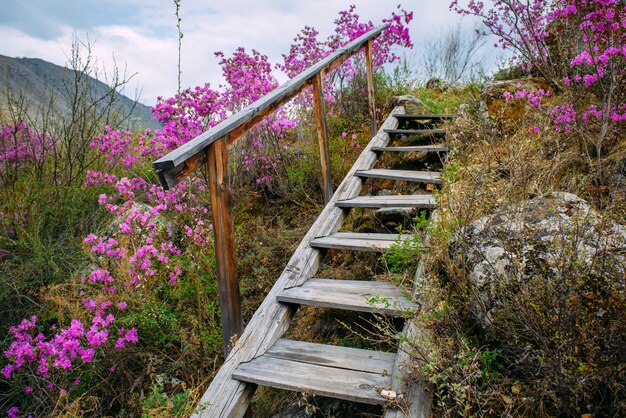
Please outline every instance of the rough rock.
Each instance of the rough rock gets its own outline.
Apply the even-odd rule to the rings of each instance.
[[[556,280],[561,273],[561,268],[565,262],[593,276],[604,277],[608,271],[608,277],[626,278],[626,226],[616,224],[604,218],[586,202],[575,195],[567,193],[553,193],[548,195],[525,201],[479,219],[460,231],[453,241],[450,249],[455,258],[462,261],[468,272],[468,280],[475,290],[471,308],[473,314],[488,334],[492,332],[492,319],[502,306],[501,295],[502,289],[518,289],[523,283],[533,279]],[[598,260],[612,260],[603,263]]]
[[[441,79],[437,78],[432,78],[427,81],[425,86],[426,86],[427,89],[440,89],[443,83],[443,82]]]
[[[413,208],[395,207],[391,207],[389,208],[380,208],[375,211],[375,216],[378,221],[384,225],[391,223],[393,223],[397,225],[401,225],[411,220],[412,218]]]
[[[550,92],[550,88],[545,80],[541,78],[527,78],[523,78],[501,81],[497,81],[483,85],[481,95],[481,106],[488,115],[502,119],[509,120],[519,120],[524,113],[528,105],[525,101],[517,100],[507,103],[504,98],[504,93],[508,92],[512,94],[521,89],[525,89],[530,91],[533,89],[542,89]]]
[[[408,95],[403,96],[395,96],[392,103],[392,107],[401,106],[405,106],[405,113],[410,114],[417,114],[428,113],[428,108],[418,98]]]
[[[458,83],[444,80],[437,78],[430,78],[426,83],[425,88],[438,91],[443,92],[451,90],[455,91],[458,90],[462,90],[462,86]]]

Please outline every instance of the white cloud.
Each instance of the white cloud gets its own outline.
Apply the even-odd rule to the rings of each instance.
[[[256,49],[269,56],[272,62],[281,61],[281,53],[286,53],[293,38],[306,24],[316,27],[324,37],[332,32],[338,11],[347,7],[345,2],[337,0],[298,1],[282,0],[267,2],[248,0],[234,0],[209,5],[203,0],[182,0],[181,5],[182,31],[184,35],[182,43],[182,71],[183,87],[211,82],[214,86],[221,81],[221,72],[212,53],[219,50],[229,54],[240,45],[249,50]],[[119,68],[127,67],[128,73],[138,73],[136,79],[139,87],[143,88],[142,101],[152,105],[158,95],[169,96],[177,91],[177,33],[175,25],[174,6],[169,2],[157,2],[145,0],[135,0],[125,3],[118,0],[101,0],[113,7],[136,11],[129,19],[129,24],[120,23],[120,9],[116,10],[115,24],[107,24],[105,14],[98,25],[90,28],[81,28],[77,35],[84,40],[86,30],[93,45],[93,52],[107,68],[111,67],[114,55]],[[70,52],[73,28],[59,21],[61,35],[46,40],[27,35],[18,29],[0,26],[0,35],[3,40],[0,54],[41,58],[63,66]],[[447,10],[448,1],[418,0],[404,7],[414,10],[415,16],[410,28],[416,47],[427,34],[452,24],[458,17]],[[395,9],[395,4],[379,0],[353,0],[362,19],[379,23]]]

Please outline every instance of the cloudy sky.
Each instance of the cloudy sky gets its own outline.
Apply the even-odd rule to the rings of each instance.
[[[177,36],[174,0],[0,0],[0,54],[15,57],[40,58],[63,66],[69,58],[74,33],[80,40],[91,42],[93,54],[105,68],[111,68],[114,59],[120,69],[126,68],[128,74],[136,74],[131,87],[141,89],[141,101],[152,105],[159,95],[168,97],[176,93],[177,85]],[[305,25],[314,26],[324,37],[332,32],[337,12],[354,3],[362,19],[378,24],[394,10],[397,3],[383,0],[353,0],[349,2],[334,0],[224,0],[218,1],[196,0],[181,0],[182,52],[182,87],[194,86],[208,82],[218,84],[221,79],[220,70],[212,52],[221,51],[229,54],[241,45],[248,49],[254,48],[269,56],[271,62],[279,62],[282,53],[286,53],[293,38]],[[421,41],[434,32],[441,31],[453,25],[458,17],[448,10],[449,0],[413,0],[402,2],[403,7],[416,13],[410,28],[416,49],[405,52],[413,62],[419,62]],[[471,27],[472,22],[463,22]]]

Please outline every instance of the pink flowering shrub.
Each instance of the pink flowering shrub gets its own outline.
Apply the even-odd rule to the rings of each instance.
[[[307,26],[297,35],[288,55],[283,55],[283,63],[272,65],[266,56],[254,49],[250,54],[243,48],[238,48],[230,58],[222,52],[216,52],[226,83],[213,90],[209,84],[189,90],[169,99],[160,98],[153,110],[155,117],[164,124],[164,130],[155,132],[160,142],[172,150],[178,144],[184,143],[278,87],[278,82],[272,72],[273,66],[291,78],[374,27],[372,22],[362,23],[354,5],[347,10],[340,12],[340,16],[335,22],[335,33],[323,41],[318,40],[319,31]],[[234,171],[248,173],[256,184],[269,184],[277,173],[285,152],[289,147],[288,132],[297,125],[293,113],[280,109],[250,132],[233,153],[233,164],[241,168]],[[374,63],[377,67],[398,60],[394,47],[412,47],[407,26],[412,18],[412,13],[399,9],[398,14],[394,13],[388,21],[390,26],[373,44]],[[325,77],[325,98],[330,105],[337,102],[344,87],[359,74],[353,61],[349,61]],[[303,95],[294,101],[297,107],[310,107],[311,96]]]
[[[45,158],[47,154],[53,150],[56,144],[56,140],[35,132],[29,128],[25,122],[21,122],[13,125],[6,124],[1,127],[0,132],[0,170],[4,171],[7,167],[11,166],[15,168],[27,166],[29,162],[42,162]]]
[[[488,8],[485,3],[472,0],[468,2],[452,1],[450,8],[463,15],[473,15],[481,17],[487,29],[497,40],[495,46],[511,50],[515,53],[515,61],[529,72],[542,75],[560,95],[559,102],[543,108],[541,100],[545,92],[527,92],[523,90],[514,94],[515,99],[527,100],[534,108],[543,109],[551,116],[554,129],[558,132],[576,133],[582,148],[602,180],[603,174],[602,160],[604,144],[622,135],[623,123],[626,118],[626,99],[623,87],[626,68],[626,6],[621,0],[574,0],[494,1],[494,8]],[[509,93],[505,100],[514,99]]]
[[[94,393],[92,387],[72,383],[78,379],[91,381],[108,375],[119,381],[120,389],[133,382],[125,382],[126,371],[122,377],[110,370],[124,370],[128,361],[143,363],[152,357],[154,351],[175,356],[180,355],[172,344],[184,343],[187,348],[199,345],[204,356],[218,356],[221,349],[219,321],[205,322],[202,311],[216,308],[213,270],[212,233],[207,206],[196,194],[204,191],[199,181],[165,192],[161,188],[141,181],[122,178],[113,184],[110,193],[101,195],[100,203],[114,220],[103,235],[89,234],[84,240],[84,246],[93,264],[77,283],[49,289],[51,302],[63,297],[62,309],[68,309],[69,326],[63,327],[47,320],[34,332],[34,319],[17,327],[18,333],[12,331],[14,340],[4,353],[7,364],[2,371],[14,389],[32,402],[23,412],[47,416],[55,404],[66,402],[86,394]],[[189,341],[190,328],[194,330],[195,340]],[[21,331],[26,326],[30,334]],[[135,346],[141,337],[141,347]]]
[[[172,364],[201,354],[196,363],[219,357],[221,348],[212,245],[212,230],[206,186],[201,178],[190,178],[167,192],[158,185],[151,167],[153,161],[183,144],[276,88],[278,84],[274,70],[281,70],[291,77],[374,26],[371,22],[361,23],[353,5],[348,11],[340,13],[335,33],[324,42],[317,41],[314,28],[305,28],[282,65],[270,63],[268,57],[257,51],[238,48],[232,55],[216,52],[226,82],[216,87],[207,84],[184,90],[170,98],[159,98],[151,112],[164,127],[153,131],[133,132],[108,124],[97,135],[90,135],[84,149],[71,155],[85,156],[80,168],[71,172],[70,178],[80,173],[83,185],[75,195],[97,196],[99,227],[82,235],[84,251],[90,264],[79,276],[60,283],[42,285],[42,298],[46,303],[40,314],[23,320],[11,329],[1,368],[4,381],[0,383],[20,405],[8,409],[8,416],[36,415],[42,416],[58,413],[66,405],[85,396],[110,397],[113,404],[135,389],[140,374],[149,368]],[[297,116],[307,103],[303,101],[278,111],[261,122],[232,149],[231,158],[237,181],[266,186],[285,174],[283,162],[296,137]],[[57,168],[55,157],[64,154],[48,152],[66,144],[36,133],[25,124],[9,125],[0,130],[0,179],[3,186],[10,181],[10,174],[24,170]],[[374,61],[377,66],[397,60],[393,46],[411,46],[406,26],[412,18],[411,13],[401,10],[390,18],[390,27],[374,45]],[[346,83],[358,77],[362,69],[358,59],[336,70],[326,80],[328,103],[341,99]],[[19,217],[0,202],[0,232],[11,244],[18,239],[13,226],[29,215],[26,208]],[[118,409],[117,405],[100,406],[102,414]],[[361,146],[353,133],[350,152]],[[102,383],[110,379],[117,383],[108,387]],[[0,259],[9,254],[0,247]]]
[[[5,124],[0,126],[0,186],[4,188],[9,188],[15,183],[21,171],[27,170],[38,171],[42,171],[44,162],[49,154],[53,153],[58,141],[54,138],[41,133],[36,132],[29,128],[27,124],[23,121],[15,124]]]
[[[175,322],[145,322],[142,318],[154,303],[161,307],[163,295],[171,292],[170,298],[177,294],[176,287],[188,289],[190,281],[194,287],[205,281],[198,278],[199,274],[210,279],[201,267],[212,264],[212,228],[208,215],[208,206],[197,194],[205,191],[199,180],[182,184],[175,190],[163,191],[160,186],[150,185],[141,178],[116,178],[111,174],[103,178],[110,186],[110,193],[100,195],[99,202],[114,220],[103,236],[89,234],[84,240],[85,250],[95,266],[72,287],[76,296],[64,295],[65,303],[71,303],[73,317],[65,327],[52,323],[39,325],[37,316],[23,321],[20,325],[11,329],[13,340],[4,354],[6,363],[2,369],[3,377],[13,382],[16,389],[21,389],[27,398],[41,400],[32,403],[28,412],[47,415],[58,399],[71,399],[89,389],[74,383],[80,376],[88,375],[93,368],[106,370],[114,366],[115,351],[132,349],[141,336],[146,344],[160,344],[168,340],[177,341],[181,339],[176,334],[182,327]],[[204,323],[204,334],[209,330],[219,335],[219,324]],[[219,351],[219,343],[210,350]],[[206,297],[215,295],[205,291]]]
[[[339,12],[339,16],[334,22],[336,26],[334,32],[324,40],[319,40],[319,33],[315,28],[307,26],[296,36],[288,54],[283,54],[283,63],[279,63],[275,66],[291,78],[299,74],[321,59],[377,26],[370,22],[361,22],[360,17],[356,12],[356,6],[352,5],[346,10]],[[405,10],[398,6],[398,12],[393,12],[390,18],[382,21],[390,26],[373,42],[372,50],[373,58],[373,65],[378,68],[385,64],[396,62],[399,58],[394,48],[412,48],[413,44],[409,35],[408,24],[413,20],[413,13]],[[334,111],[332,105],[341,103],[342,95],[346,93],[346,89],[350,87],[362,97],[366,97],[364,87],[364,57],[361,53],[350,58],[341,66],[326,75],[324,89],[325,101],[331,105],[331,113]],[[307,106],[311,104],[313,97],[309,94],[305,94],[296,99],[298,103]]]

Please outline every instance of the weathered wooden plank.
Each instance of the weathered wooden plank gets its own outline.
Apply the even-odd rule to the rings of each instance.
[[[396,353],[385,352],[373,350],[368,350],[330,345],[284,339],[280,339],[264,354],[267,356],[306,363],[351,370],[381,374],[390,373],[395,364]]]
[[[316,238],[311,241],[311,246],[317,248],[338,249],[360,251],[383,251],[389,248],[401,240],[409,238],[409,235],[392,234],[369,234],[347,233],[342,233],[344,232]]]
[[[364,149],[336,191],[331,200],[314,223],[301,242],[284,270],[246,327],[243,333],[199,402],[200,407],[194,416],[214,418],[218,417],[239,418],[243,416],[248,406],[255,386],[233,379],[231,374],[238,365],[266,352],[287,329],[295,311],[293,305],[280,303],[275,298],[285,287],[298,286],[316,273],[320,262],[320,250],[310,247],[310,242],[317,236],[332,234],[340,228],[345,216],[344,210],[333,205],[338,200],[345,200],[358,196],[362,186],[362,180],[354,176],[356,170],[366,170],[374,166],[378,156],[370,149],[375,146],[386,146],[391,138],[383,129],[392,129],[398,125],[398,121],[393,115],[404,112],[404,107],[398,106],[392,110],[391,114],[385,121],[377,134]]]
[[[391,207],[414,208],[432,208],[435,204],[435,197],[430,194],[426,194],[422,195],[405,195],[383,196],[360,196],[352,199],[337,201],[336,204],[338,207],[349,208],[353,207],[366,208],[387,208]]]
[[[327,288],[332,289],[339,282],[343,282],[350,283],[349,289],[354,293],[356,293],[376,288],[384,295],[388,295],[390,296],[399,294],[399,290],[397,286],[392,283],[366,280],[339,280],[320,278],[309,278],[304,284],[310,283],[312,281],[317,282],[316,286],[323,288]]]
[[[427,135],[431,136],[440,137],[445,136],[447,130],[439,129],[395,129],[386,131],[391,135]]]
[[[333,234],[334,237],[344,239],[361,239],[374,240],[387,241],[391,239],[400,239],[402,240],[410,238],[413,235],[407,234],[399,234],[377,233],[368,233],[346,232],[337,232]]]
[[[390,147],[377,147],[372,150],[379,152],[439,152],[448,152],[448,147],[441,145],[425,145],[423,146],[412,146]]]
[[[407,298],[398,287],[386,282],[319,279],[310,279],[300,286],[286,289],[278,295],[277,299],[282,302],[362,312],[379,313],[385,315],[401,315],[405,312],[414,310],[419,307]]]
[[[210,191],[214,231],[214,239],[217,273],[218,291],[220,303],[224,352],[229,353],[232,337],[241,335],[243,328],[241,313],[240,291],[236,265],[236,254],[232,213],[232,203],[229,185],[229,172],[226,139],[224,138],[211,144],[208,149],[206,158],[209,179],[208,183]]]
[[[329,146],[326,119],[325,106],[323,92],[323,72],[319,72],[313,79],[314,105],[317,125],[318,145],[319,143],[321,166],[323,196],[325,205],[329,202],[333,194],[331,174],[331,163]]]
[[[402,394],[402,400],[398,408],[388,408],[385,414],[385,418],[432,418],[432,401],[433,389],[432,385],[424,381],[424,379],[414,375],[414,371],[409,367],[413,361],[411,344],[416,344],[420,345],[425,349],[424,345],[425,337],[413,319],[406,322],[402,332],[402,341],[399,348],[392,374],[392,383],[391,388],[398,394]],[[424,265],[420,264],[416,272],[413,293],[413,297],[416,297],[417,292],[424,277]]]
[[[309,393],[369,404],[383,404],[387,401],[377,392],[382,388],[389,387],[391,379],[388,374],[365,372],[325,366],[278,358],[264,355],[246,363],[242,363],[233,373],[233,378],[246,382],[283,389]]]
[[[205,132],[154,162],[153,166],[158,171],[166,171],[159,177],[164,180],[176,180],[174,176],[170,175],[169,171],[180,171],[180,166],[186,161],[198,154],[203,154],[209,145],[220,138],[228,135],[230,143],[236,140],[255,124],[286,103],[312,83],[312,78],[322,71],[331,69],[336,62],[342,62],[361,49],[366,44],[367,40],[377,37],[388,25],[384,24],[368,32],[335,52],[279,87]],[[166,188],[172,187],[174,184],[162,184]]]
[[[457,115],[449,114],[400,114],[395,116],[399,120],[438,120],[453,119],[457,117]]]
[[[374,84],[374,72],[372,58],[372,39],[369,39],[366,43],[365,49],[366,67],[366,73],[368,96],[369,111],[370,115],[371,123],[371,134],[372,138],[376,133],[377,131],[376,114],[375,95]]]
[[[358,171],[355,175],[362,177],[386,179],[406,181],[441,184],[444,182],[440,178],[442,173],[438,172],[418,171],[406,170],[376,169],[371,169],[364,171]]]
[[[343,250],[376,252],[383,252],[389,248],[394,244],[394,241],[365,240],[347,239],[339,239],[332,236],[325,237],[314,240],[311,244],[313,248],[321,248]]]

